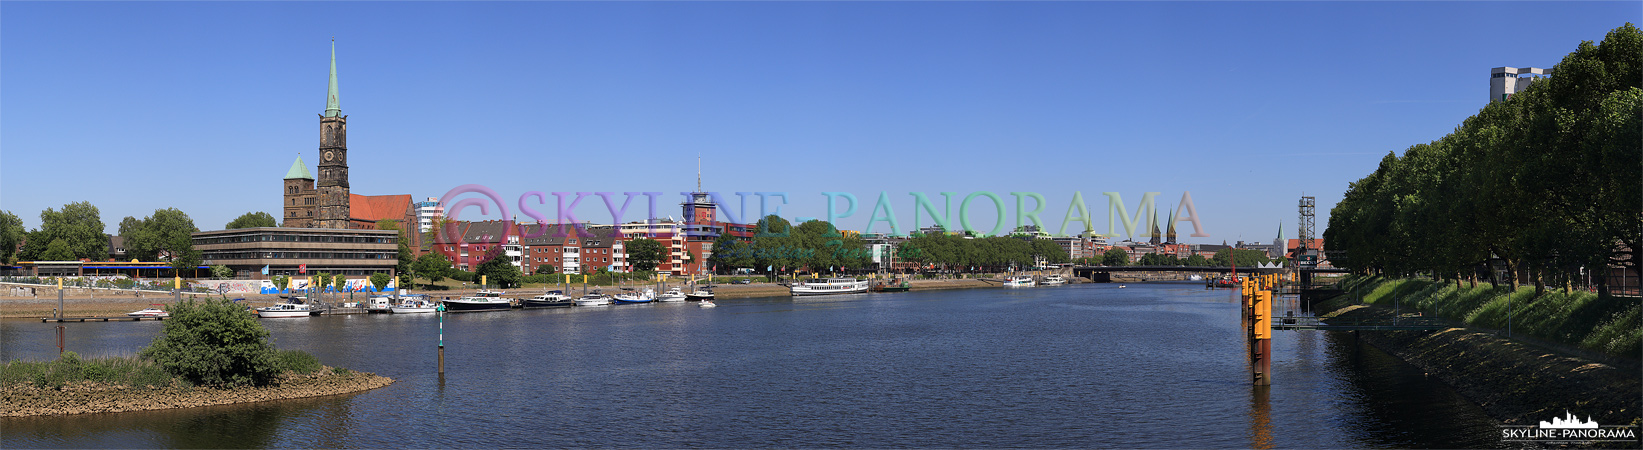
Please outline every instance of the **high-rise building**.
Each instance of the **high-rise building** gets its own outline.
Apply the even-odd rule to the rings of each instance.
[[[333,40],[326,108],[320,118],[321,128],[319,175],[317,181],[318,213],[313,227],[322,228],[343,229],[350,228],[350,195],[348,177],[346,138],[346,116],[341,114],[338,93],[334,44]]]
[[[1517,93],[1521,92],[1533,83],[1551,75],[1551,70],[1538,68],[1497,67],[1491,70],[1490,93],[1490,101],[1502,101]]]
[[[434,221],[443,217],[443,209],[437,197],[427,197],[427,201],[415,203],[419,231],[423,232],[427,232],[432,229]]]

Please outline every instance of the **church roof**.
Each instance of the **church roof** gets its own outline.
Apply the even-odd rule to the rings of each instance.
[[[314,177],[307,168],[305,163],[299,155],[296,159],[286,175],[283,179],[314,179]]]
[[[356,194],[350,194],[349,208],[351,220],[375,222],[385,219],[404,221],[412,203],[410,194],[368,196]],[[400,226],[407,226],[405,223]]]

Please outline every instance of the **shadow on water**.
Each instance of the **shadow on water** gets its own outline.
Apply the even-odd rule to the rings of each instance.
[[[0,418],[0,447],[7,448],[263,448],[285,446],[320,448],[336,448],[345,446],[340,430],[307,430],[305,437],[311,442],[281,442],[281,430],[290,428],[294,422],[319,422],[345,428],[350,420],[348,401],[351,395],[311,398],[169,410],[45,417]]]
[[[1347,392],[1342,393],[1360,413],[1358,426],[1351,428],[1358,439],[1377,447],[1478,448],[1499,448],[1505,445],[1499,440],[1498,423],[1484,414],[1476,404],[1462,397],[1449,386],[1434,378],[1429,377],[1422,370],[1360,340],[1349,332],[1328,332],[1330,363],[1336,373],[1346,381]]]

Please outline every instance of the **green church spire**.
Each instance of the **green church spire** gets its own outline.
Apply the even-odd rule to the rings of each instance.
[[[299,154],[286,175],[284,179],[307,179],[311,180],[315,178],[308,169],[305,163]]]
[[[329,117],[340,117],[340,105],[338,97],[338,85],[336,72],[335,51],[334,40],[333,38],[332,46],[328,88],[327,102],[324,116]]]

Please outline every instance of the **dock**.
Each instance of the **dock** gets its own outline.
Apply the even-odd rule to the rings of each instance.
[[[134,316],[116,316],[114,317],[53,317],[41,318],[43,323],[50,322],[86,322],[90,321],[97,322],[120,321],[165,320],[165,317],[160,317],[144,316],[140,317]]]

